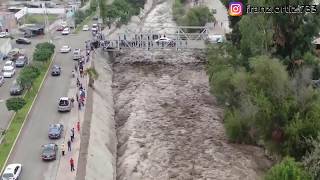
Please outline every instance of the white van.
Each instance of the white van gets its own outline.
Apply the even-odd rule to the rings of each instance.
[[[223,35],[209,35],[207,39],[207,42],[213,44],[219,43],[223,43],[225,40],[225,36]]]
[[[15,72],[15,67],[11,66],[6,66],[8,67],[3,68],[3,76],[6,78],[10,78],[14,76]]]
[[[81,59],[81,50],[77,48],[75,50],[74,48],[73,55],[73,60],[76,60]]]

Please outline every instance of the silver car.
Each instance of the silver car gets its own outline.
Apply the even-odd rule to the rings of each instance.
[[[62,97],[59,99],[58,106],[58,111],[61,112],[71,111],[72,106],[71,104],[71,100],[67,97]]]
[[[0,86],[2,86],[3,85],[5,81],[3,76],[1,74],[0,77]]]

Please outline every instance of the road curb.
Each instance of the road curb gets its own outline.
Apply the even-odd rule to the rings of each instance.
[[[53,62],[54,58],[56,54],[56,52],[55,51],[51,58],[51,61],[46,72],[44,77],[41,82],[39,89],[38,89],[35,97],[32,102],[31,106],[28,111],[20,129],[14,142],[4,163],[2,168],[0,172],[0,174],[2,174],[5,168],[13,150],[16,144],[17,140],[18,140],[26,122],[33,107],[34,103],[37,98],[39,93],[42,88],[44,82],[47,77],[48,73]],[[14,115],[12,117],[8,127],[10,127],[11,124],[13,119],[14,118],[16,113],[14,113]]]

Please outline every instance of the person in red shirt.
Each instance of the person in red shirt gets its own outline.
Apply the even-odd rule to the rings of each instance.
[[[74,166],[74,160],[71,158],[70,157],[70,162],[71,172],[74,171],[75,171]]]

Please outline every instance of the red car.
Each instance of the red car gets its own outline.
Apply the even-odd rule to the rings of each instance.
[[[61,26],[57,28],[57,31],[63,31],[64,29],[65,28]]]

